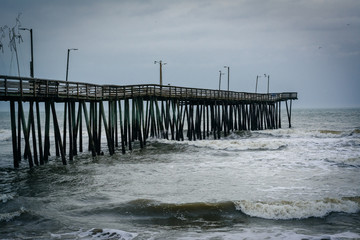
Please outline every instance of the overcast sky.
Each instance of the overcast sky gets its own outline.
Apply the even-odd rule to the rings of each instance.
[[[255,92],[256,75],[270,74],[270,92],[297,91],[300,99],[294,103],[294,107],[360,107],[360,0],[354,0],[202,0],[155,0],[151,1],[141,0],[77,0],[50,1],[46,0],[0,0],[0,26],[14,26],[19,12],[21,27],[33,28],[34,40],[34,57],[35,77],[64,80],[66,73],[66,56],[68,48],[79,48],[70,54],[69,81],[87,82],[101,84],[117,84],[122,85],[159,83],[159,65],[154,64],[154,60],[162,60],[168,64],[163,67],[163,84],[189,87],[218,89],[219,69],[226,73],[225,65],[230,66],[230,90],[236,91]],[[5,37],[0,39],[4,46],[4,52],[0,52],[0,74],[9,75],[17,75],[15,56],[8,46],[7,31]],[[18,46],[21,76],[29,76],[30,46],[29,31],[21,31],[23,42]],[[266,92],[267,82],[263,76],[259,81],[258,92]],[[222,89],[227,89],[227,73],[223,77]]]

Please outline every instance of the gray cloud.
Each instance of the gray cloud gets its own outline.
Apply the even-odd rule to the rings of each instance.
[[[298,91],[301,98],[295,105],[307,107],[314,106],[360,106],[360,99],[353,89],[360,89],[359,77],[360,49],[360,2],[355,0],[316,0],[284,1],[277,0],[265,1],[167,1],[163,0],[143,1],[46,1],[38,0],[32,1],[4,0],[0,12],[0,23],[11,25],[18,12],[22,12],[22,25],[34,28],[36,57],[35,72],[38,77],[65,79],[66,48],[76,47],[80,50],[71,54],[70,80],[100,83],[133,84],[158,83],[158,68],[152,61],[162,59],[168,63],[164,68],[164,82],[174,85],[209,88],[218,88],[218,72],[225,65],[231,65],[231,89],[238,91],[254,91],[256,75],[266,73],[271,75],[271,91]],[[24,42],[21,46],[22,58],[22,74],[28,75],[27,59],[29,58],[28,37],[23,33]],[[0,73],[15,75],[14,70],[9,71],[10,53],[0,54]],[[265,84],[258,86],[265,92]]]

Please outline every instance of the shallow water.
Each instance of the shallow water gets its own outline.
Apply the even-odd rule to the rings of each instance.
[[[0,239],[190,239],[360,239],[360,109],[332,110],[294,110],[292,128],[287,128],[284,115],[282,129],[248,132],[237,132],[220,140],[185,141],[181,142],[155,139],[150,139],[144,149],[137,147],[124,155],[120,153],[92,158],[90,153],[86,152],[76,156],[73,162],[65,166],[53,155],[49,164],[29,170],[24,160],[20,169],[12,169],[11,137],[8,114],[0,114]]]

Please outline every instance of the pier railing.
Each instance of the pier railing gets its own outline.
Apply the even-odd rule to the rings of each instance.
[[[214,100],[264,102],[274,102],[286,100],[297,99],[297,92],[271,93],[267,94],[240,92],[217,90],[182,87],[166,85],[149,84],[137,85],[101,85],[86,83],[44,79],[35,78],[19,77],[0,75],[0,100],[6,101],[21,98],[25,100],[30,99],[44,99],[51,98],[57,101],[66,101],[71,99],[76,100],[85,100],[87,101],[100,100],[127,99],[139,97],[148,98],[152,97],[173,99],[192,100]]]

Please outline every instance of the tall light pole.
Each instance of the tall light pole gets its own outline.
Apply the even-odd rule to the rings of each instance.
[[[269,94],[269,82],[270,76],[266,74],[264,74],[264,77],[267,78],[268,82],[267,80],[267,94]],[[259,78],[261,78],[261,76],[257,75],[256,80],[256,84],[255,93],[257,93],[258,81]]]
[[[221,76],[225,74],[220,71],[222,70],[219,70],[219,92],[221,89]]]
[[[267,94],[269,94],[269,80],[270,76],[265,74],[264,75],[266,79],[266,76],[268,80],[267,83]]]
[[[160,85],[162,86],[163,85],[162,78],[162,65],[166,65],[168,63],[163,63],[162,60],[158,60],[160,61],[154,61],[154,65],[155,64],[159,63],[160,69]]]
[[[73,50],[79,50],[75,48],[70,48],[72,49],[68,49],[67,54],[67,61],[66,76],[66,81],[68,81],[68,75],[69,63],[69,59],[70,51]]]
[[[257,93],[258,82],[258,78],[262,77],[258,75],[256,77],[256,84],[255,93]]]
[[[66,155],[66,127],[67,109],[67,104],[65,101],[64,106],[64,117],[63,126],[64,124],[63,131],[63,144],[64,152]],[[69,59],[70,51],[73,50],[79,50],[75,48],[72,48],[67,50],[67,60],[66,77],[66,81],[68,81],[68,75],[69,63]],[[72,151],[74,151],[70,148],[69,150],[70,154],[70,158],[72,158]],[[72,144],[71,134],[69,135],[70,141],[70,147]],[[70,115],[70,101],[69,104],[69,117]],[[69,119],[69,127],[71,123]],[[69,130],[70,132],[70,127]]]
[[[230,72],[230,67],[228,66],[224,66],[224,68],[227,68],[228,82],[228,86],[227,91],[229,91],[229,84],[230,74],[229,76]]]
[[[31,78],[34,78],[34,65],[33,50],[33,33],[32,29],[24,28],[19,28],[19,30],[26,30],[30,32],[31,49],[31,54],[30,69],[30,74]]]

